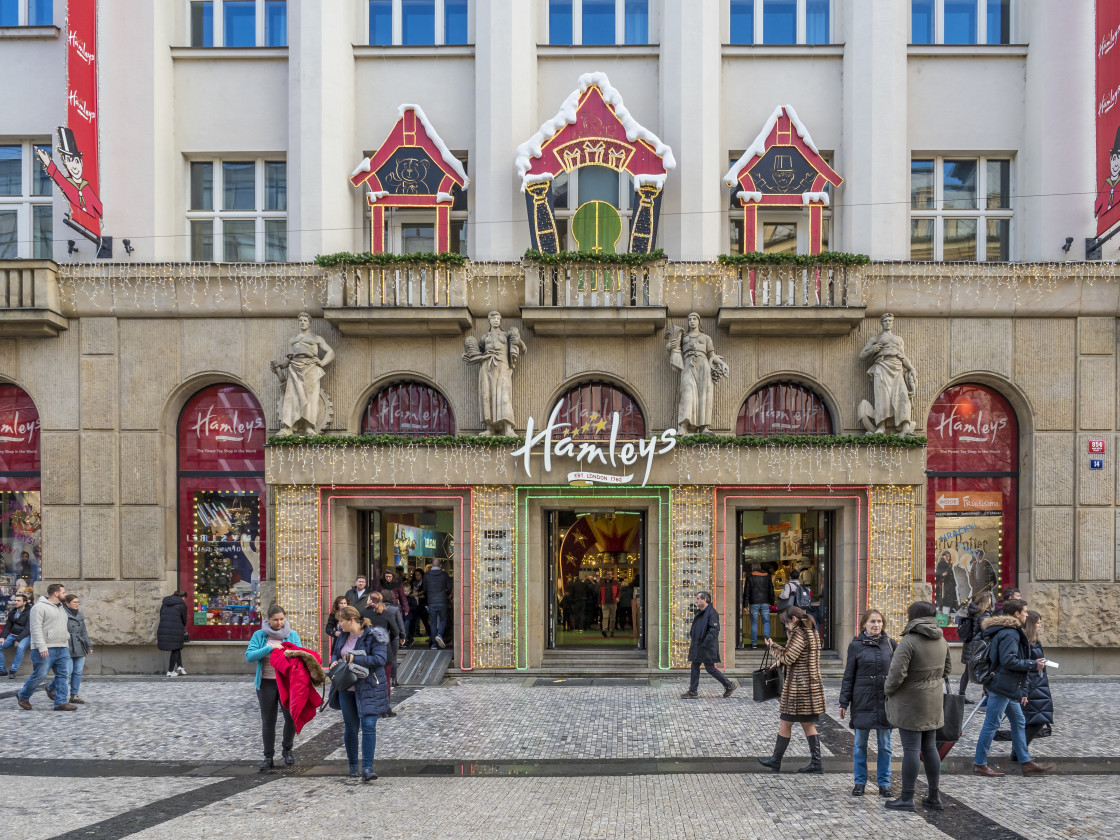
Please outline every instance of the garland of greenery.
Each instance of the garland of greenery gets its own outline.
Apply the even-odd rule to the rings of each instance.
[[[321,267],[331,267],[343,265],[375,265],[380,266],[398,264],[432,264],[453,267],[465,266],[467,259],[462,254],[450,252],[440,253],[430,252],[403,254],[361,252],[363,253],[339,252],[332,254],[320,255],[315,258],[314,263]]]
[[[676,442],[683,447],[721,445],[752,448],[775,446],[826,447],[841,445],[851,445],[915,449],[927,445],[927,438],[923,436],[901,436],[892,434],[870,435],[822,435],[726,436],[694,434],[679,436]],[[415,437],[392,434],[364,434],[358,435],[270,436],[267,445],[281,447],[304,446],[438,446],[445,447],[468,446],[496,447],[521,445],[525,439],[521,437],[442,435]]]
[[[871,261],[868,255],[837,252],[824,252],[816,255],[806,254],[753,252],[738,254],[720,254],[718,260],[721,264],[730,266],[751,265],[791,265],[807,267],[834,266],[860,266],[869,264]]]
[[[524,259],[532,261],[542,265],[563,265],[571,263],[594,263],[604,265],[622,265],[637,266],[666,259],[663,249],[657,249],[649,253],[602,253],[563,251],[555,254],[544,253],[529,248],[524,255]]]

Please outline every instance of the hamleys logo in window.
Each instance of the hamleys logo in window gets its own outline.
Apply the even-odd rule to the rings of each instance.
[[[0,442],[7,443],[32,443],[41,426],[41,422],[38,417],[32,420],[22,417],[19,411],[15,411],[11,416],[0,419]]]
[[[199,439],[206,438],[211,438],[216,441],[231,443],[241,443],[246,442],[255,430],[264,430],[264,423],[262,418],[250,418],[242,421],[237,410],[227,415],[216,415],[213,406],[209,406],[204,414],[199,411],[194,426],[194,432]]]

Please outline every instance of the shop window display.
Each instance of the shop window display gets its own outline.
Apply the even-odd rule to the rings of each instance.
[[[43,556],[40,491],[40,420],[34,403],[26,392],[14,385],[0,385],[0,611],[0,622],[4,621],[11,598],[21,591],[34,601],[34,585],[40,581]]]
[[[185,406],[179,420],[179,454],[180,585],[186,592],[192,639],[247,639],[260,624],[262,583],[266,580],[266,499],[264,469],[265,416],[255,398],[245,389],[231,385],[217,385],[199,391]]]

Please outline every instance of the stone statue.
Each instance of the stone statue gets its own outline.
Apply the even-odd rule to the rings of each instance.
[[[283,360],[270,362],[270,368],[280,381],[282,390],[278,408],[281,435],[301,434],[310,435],[320,433],[333,418],[333,403],[320,387],[325,368],[334,358],[334,352],[324,339],[310,331],[311,319],[307,312],[301,312],[298,317],[299,333],[289,341],[289,351]]]
[[[714,352],[714,345],[711,338],[700,330],[700,316],[694,312],[688,315],[688,330],[675,326],[670,327],[665,333],[671,366],[680,372],[680,382],[676,429],[681,434],[707,434],[711,423],[713,403],[713,384],[728,376],[730,372],[727,363]]]
[[[906,355],[904,341],[892,332],[893,314],[885,312],[881,317],[882,332],[870,338],[860,354],[860,360],[874,359],[866,374],[872,379],[873,403],[863,400],[858,407],[859,418],[868,433],[881,434],[886,433],[888,419],[898,434],[906,436],[914,434],[915,424],[912,418],[912,398],[916,389],[916,369]]]
[[[465,351],[462,357],[469,365],[479,364],[478,381],[478,391],[480,414],[484,427],[483,436],[511,436],[515,435],[512,384],[512,373],[527,348],[516,327],[512,327],[507,331],[501,329],[501,314],[495,310],[487,314],[491,329],[478,340],[469,335],[465,342]]]

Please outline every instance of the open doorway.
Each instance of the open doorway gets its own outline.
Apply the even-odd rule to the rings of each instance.
[[[565,511],[548,511],[549,594],[548,627],[548,648],[594,647],[603,648],[644,649],[644,603],[645,513],[629,511],[589,512]]]

